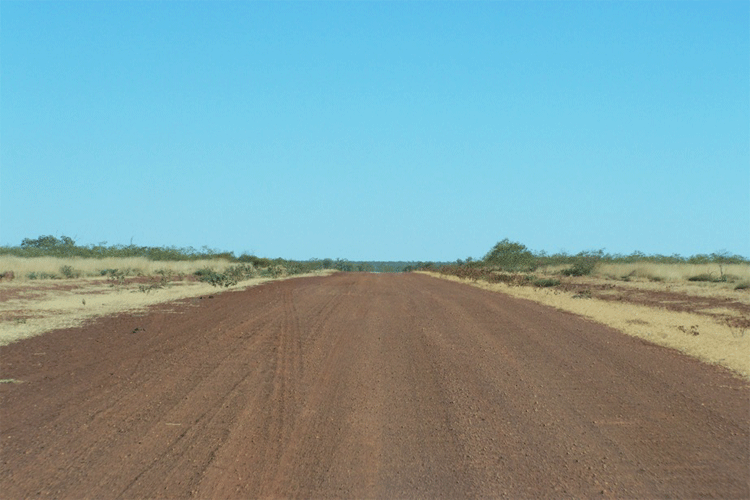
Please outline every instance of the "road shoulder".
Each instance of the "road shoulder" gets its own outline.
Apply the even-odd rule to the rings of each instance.
[[[750,332],[729,325],[709,315],[685,311],[674,311],[646,305],[581,297],[579,293],[531,286],[515,286],[502,283],[489,283],[480,280],[474,281],[433,272],[422,272],[432,277],[463,283],[483,289],[506,294],[518,298],[529,300],[582,316],[614,328],[624,333],[658,345],[674,349],[708,363],[725,367],[744,379],[750,379]]]

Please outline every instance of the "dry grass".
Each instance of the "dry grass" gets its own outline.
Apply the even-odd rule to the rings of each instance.
[[[615,328],[629,335],[639,337],[654,343],[675,349],[704,361],[725,367],[750,380],[750,332],[733,328],[707,315],[688,312],[678,312],[635,304],[614,302],[595,299],[582,300],[574,297],[574,293],[563,292],[555,289],[518,286],[510,286],[504,283],[491,284],[481,280],[475,282],[437,273],[425,273],[435,277],[466,283],[485,289],[504,293],[516,297],[531,300],[580,315]],[[747,301],[747,292],[734,292],[724,289],[718,292],[723,295],[734,293],[743,302]],[[633,287],[655,285],[650,283],[627,283]]]
[[[718,280],[723,275],[727,277],[727,281],[750,281],[750,265],[744,264],[731,264],[727,265],[711,264],[662,264],[645,262],[628,264],[601,263],[596,266],[593,273],[595,276],[616,278],[629,277],[652,279],[673,282],[685,281],[692,277],[704,275]]]
[[[175,274],[192,274],[196,271],[208,267],[220,272],[230,265],[230,262],[224,259],[209,259],[185,261],[153,261],[142,257],[93,259],[89,258],[65,258],[49,257],[27,258],[11,256],[0,256],[0,274],[9,271],[14,272],[15,280],[28,280],[31,273],[62,277],[61,267],[68,266],[84,277],[101,276],[103,270],[112,269],[117,269],[131,275],[153,275],[162,270],[170,271]]]

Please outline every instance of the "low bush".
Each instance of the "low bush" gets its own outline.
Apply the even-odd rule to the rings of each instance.
[[[694,276],[688,277],[688,281],[695,282],[715,282],[713,283],[728,282],[728,276],[723,274],[719,277],[715,278],[712,274],[708,273],[704,273]]]
[[[592,274],[596,266],[603,256],[603,251],[597,251],[595,252],[582,252],[572,257],[573,263],[572,267],[560,271],[560,274],[567,276],[586,276]]]
[[[70,265],[64,265],[60,267],[60,272],[62,276],[68,279],[78,278],[81,276],[81,272],[76,270]]]
[[[199,281],[206,282],[216,287],[228,287],[234,285],[238,283],[238,281],[225,273],[219,273],[213,271],[207,274],[204,274],[199,277]]]
[[[254,266],[250,264],[240,264],[235,266],[231,266],[221,273],[208,268],[198,270],[195,274],[201,281],[209,283],[214,286],[221,287],[227,287],[235,285],[242,281],[255,277],[258,275]]]
[[[48,279],[60,279],[55,273],[41,272],[31,272],[26,275],[28,280],[34,280],[41,279],[39,280]]]
[[[533,281],[534,286],[541,287],[552,287],[556,286],[560,284],[559,280],[547,278],[542,278],[544,279],[537,279]]]
[[[583,276],[589,274],[583,270],[575,267],[571,267],[573,268],[564,269],[560,271],[560,274],[564,276]]]
[[[534,282],[538,278],[531,274],[527,274],[513,273],[509,274],[505,273],[491,273],[485,278],[488,282],[493,283],[501,282],[513,286],[523,286]]]

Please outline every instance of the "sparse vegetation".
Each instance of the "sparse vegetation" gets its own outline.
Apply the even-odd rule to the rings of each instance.
[[[572,266],[561,271],[561,274],[567,276],[584,276],[592,274],[596,266],[603,257],[604,255],[602,250],[594,252],[581,252],[572,258]]]
[[[77,278],[81,276],[81,273],[73,268],[72,266],[68,265],[64,265],[60,267],[60,272],[63,276],[64,277],[70,279]]]
[[[154,276],[162,269],[178,275],[194,275],[205,281],[214,282],[219,286],[227,286],[252,276],[278,277],[328,269],[343,271],[372,272],[403,272],[433,265],[432,263],[414,262],[373,262],[351,261],[344,259],[312,259],[305,261],[296,261],[278,258],[273,259],[244,254],[237,257],[231,252],[216,251],[204,246],[200,251],[193,248],[153,247],[130,245],[113,245],[107,246],[106,242],[85,246],[77,245],[72,238],[65,236],[59,238],[49,235],[32,239],[26,237],[18,247],[0,247],[0,280],[7,281],[19,278],[27,280],[105,276],[112,281],[122,283],[126,277]]]
[[[131,245],[77,245],[71,237],[41,236],[35,239],[25,238],[18,247],[0,247],[0,279],[5,281],[19,278],[30,280],[105,276],[114,284],[123,284],[126,278],[158,275],[161,271],[180,276],[194,275],[202,281],[225,287],[253,277],[277,277],[328,269],[353,272],[407,272],[415,270],[434,270],[468,279],[510,283],[516,285],[533,285],[540,280],[562,277],[594,276],[622,281],[643,280],[654,282],[692,281],[710,283],[736,283],[735,290],[750,287],[750,259],[724,252],[696,255],[691,257],[652,255],[635,252],[629,255],[605,254],[603,250],[584,251],[577,254],[534,252],[522,244],[505,238],[492,247],[482,260],[460,259],[451,264],[430,262],[368,262],[326,258],[297,261],[278,258],[274,259],[245,254],[236,257],[233,253],[203,248],[150,247]]]
[[[459,259],[453,264],[436,267],[421,266],[421,270],[437,270],[442,273],[476,281],[483,280],[491,283],[502,282],[518,285],[553,286],[554,276],[565,277],[593,276],[621,281],[630,281],[639,279],[655,282],[687,281],[714,283],[730,283],[741,282],[734,289],[741,289],[750,287],[750,260],[737,255],[731,255],[725,252],[690,257],[651,255],[635,252],[630,255],[607,254],[602,250],[586,251],[573,255],[563,253],[550,255],[544,252],[533,252],[521,243],[513,242],[506,238],[495,245],[481,261]]]
[[[687,281],[702,282],[711,282],[718,281],[714,279],[710,273],[705,273],[698,275],[689,277]]]
[[[655,282],[668,282],[689,281],[699,283],[733,283],[745,280],[750,280],[750,262],[722,265],[710,263],[692,264],[687,262],[679,263],[657,263],[653,262],[631,263],[620,263],[603,260],[597,264],[592,275],[604,278],[628,281],[639,279]]]
[[[92,259],[141,257],[154,261],[183,261],[207,259],[223,259],[231,260],[235,257],[230,252],[222,252],[205,247],[200,250],[192,248],[160,247],[152,247],[131,245],[113,245],[107,246],[106,242],[84,246],[77,245],[73,239],[67,236],[56,237],[48,234],[35,239],[25,238],[18,247],[0,247],[0,255],[29,258],[40,257],[76,258],[87,258]]]
[[[242,281],[253,278],[258,276],[258,273],[252,264],[239,264],[228,268],[222,272],[218,272],[211,269],[202,269],[195,273],[199,278],[199,280],[209,283],[214,286],[221,287],[227,287],[235,285]]]
[[[698,336],[700,334],[698,325],[691,325],[690,327],[680,326],[677,327],[677,329],[686,334],[694,336]]]
[[[552,287],[556,286],[560,284],[560,281],[555,279],[545,278],[540,278],[542,279],[537,279],[533,281],[533,284],[538,287]]]

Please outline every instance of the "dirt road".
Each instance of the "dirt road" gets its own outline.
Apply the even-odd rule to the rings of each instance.
[[[697,497],[750,498],[750,387],[725,371],[543,305],[421,275],[340,274],[331,277],[295,279],[159,307],[146,315],[123,314],[13,344],[0,350],[0,433],[1,445],[0,496],[7,498],[239,498],[278,497],[326,498],[615,497],[620,498]]]

